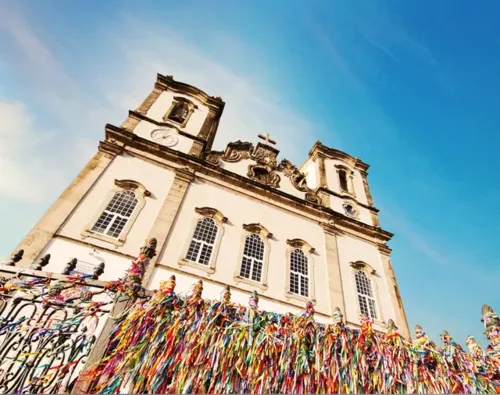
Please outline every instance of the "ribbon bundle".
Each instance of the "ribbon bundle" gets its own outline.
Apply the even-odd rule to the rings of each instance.
[[[229,288],[225,288],[220,301],[209,301],[202,298],[203,283],[198,281],[189,297],[175,294],[175,277],[171,276],[147,301],[139,301],[116,321],[104,358],[82,376],[81,380],[94,382],[88,391],[100,393],[360,393],[500,393],[500,353],[485,352],[471,336],[466,340],[470,352],[464,351],[446,331],[442,333],[443,348],[437,347],[419,326],[415,330],[416,341],[408,342],[399,334],[394,322],[389,321],[387,333],[376,333],[369,317],[363,317],[360,331],[345,327],[341,312],[338,308],[332,318],[332,324],[324,325],[314,321],[314,309],[310,303],[300,315],[282,315],[258,310],[258,294],[253,293],[248,307],[231,302]],[[485,323],[490,334],[498,318],[490,308],[484,307]]]

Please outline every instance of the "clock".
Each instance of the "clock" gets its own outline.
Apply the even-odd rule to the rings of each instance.
[[[162,128],[164,129],[156,129],[151,132],[151,136],[152,140],[160,144],[168,147],[172,147],[176,145],[178,142],[178,138],[177,133],[169,129],[168,129]]]

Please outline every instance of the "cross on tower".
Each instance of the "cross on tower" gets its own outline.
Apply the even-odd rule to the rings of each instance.
[[[269,143],[275,145],[276,143],[276,141],[271,139],[269,133],[268,133],[265,135],[259,134],[258,136],[259,138],[265,140],[269,145]]]

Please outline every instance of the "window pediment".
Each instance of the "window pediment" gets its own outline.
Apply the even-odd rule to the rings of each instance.
[[[223,215],[220,211],[214,208],[208,207],[204,207],[202,208],[195,208],[195,212],[202,216],[214,219],[217,223],[222,224],[227,222],[228,218]]]
[[[340,164],[336,164],[335,167],[338,170],[342,170],[346,171],[347,175],[351,175],[355,172],[348,167],[344,165]]]
[[[303,250],[305,252],[311,254],[315,252],[315,250],[310,244],[305,241],[301,239],[289,239],[285,242],[289,245],[294,248],[299,248]]]
[[[254,223],[252,224],[245,224],[244,223],[243,228],[250,233],[257,234],[261,236],[265,239],[267,239],[272,238],[273,234],[268,231],[264,226],[259,223]]]
[[[173,101],[177,102],[181,102],[185,103],[195,109],[196,109],[199,107],[190,100],[184,97],[178,96],[174,96],[173,99]]]
[[[151,192],[147,190],[145,186],[137,181],[124,179],[126,180],[117,180],[117,178],[114,182],[116,186],[117,186],[122,189],[127,190],[136,190],[144,196],[151,196]]]
[[[379,276],[378,272],[372,267],[368,264],[362,261],[356,261],[350,263],[350,266],[357,270],[361,270],[366,272],[367,273],[372,275]]]

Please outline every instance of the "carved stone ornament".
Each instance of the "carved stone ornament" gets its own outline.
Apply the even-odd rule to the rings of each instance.
[[[315,204],[321,205],[322,203],[322,201],[320,197],[313,192],[307,192],[305,195],[306,200]]]
[[[255,148],[252,156],[258,163],[267,164],[272,166],[276,168],[277,166],[277,162],[276,158],[278,153],[278,151],[273,148],[259,143]]]
[[[300,172],[295,165],[293,165],[288,159],[283,159],[278,166],[278,170],[283,172],[285,176],[289,177],[294,187],[300,191],[304,192],[309,191],[309,189],[306,183],[306,175]]]
[[[350,266],[357,270],[360,270],[367,269],[369,273],[373,275],[378,276],[378,274],[375,269],[374,269],[369,265],[367,263],[360,261],[355,261],[357,262],[352,262],[351,261]]]
[[[264,226],[259,223],[253,223],[251,224],[243,224],[243,228],[250,233],[258,234],[267,239],[272,238],[273,234],[268,231]]]
[[[285,242],[289,245],[294,248],[298,248],[302,249],[308,253],[313,253],[316,251],[315,250],[310,244],[305,241],[301,239],[289,239]]]
[[[199,214],[204,217],[213,218],[216,222],[221,223],[226,223],[228,219],[218,210],[214,208],[206,207],[202,207],[204,208],[195,208],[195,212]]]
[[[251,151],[253,148],[253,144],[246,142],[237,141],[233,143],[229,143],[222,157],[223,160],[227,162],[238,162],[243,159],[250,159],[251,155]]]
[[[274,166],[267,164],[256,164],[252,165],[249,165],[247,174],[249,178],[259,182],[270,187],[279,188],[281,179],[279,175],[274,171]]]
[[[253,148],[253,144],[249,142],[236,141],[228,144],[224,152],[220,151],[212,151],[207,153],[205,157],[206,161],[217,166],[221,165],[220,161],[223,160],[223,161],[233,163],[238,162],[243,159],[250,159]]]

